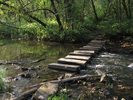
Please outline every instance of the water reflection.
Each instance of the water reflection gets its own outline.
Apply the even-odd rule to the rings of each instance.
[[[49,63],[57,62],[57,59],[63,57],[65,57],[68,53],[73,51],[76,49],[77,49],[83,45],[71,44],[63,44],[47,42],[28,41],[13,40],[7,39],[8,40],[4,39],[5,40],[0,40],[0,63],[9,62],[17,62],[30,63],[36,60],[43,59],[45,58],[46,59],[42,61],[37,63],[26,65],[28,64],[21,65],[17,65],[19,66],[9,64],[7,65],[0,65],[0,69],[8,68],[8,70],[6,70],[6,76],[9,77],[16,77],[21,73],[26,73],[28,72],[26,71],[23,72],[19,69],[22,67],[31,67],[42,66],[40,69],[36,68],[36,70],[27,71],[31,74],[31,78],[26,79],[24,78],[20,80],[14,81],[9,82],[10,85],[15,87],[15,90],[19,92],[18,93],[22,92],[24,89],[22,90],[23,87],[27,87],[29,85],[36,84],[41,82],[45,80],[46,81],[56,79],[64,72],[59,71],[55,71],[47,68]]]

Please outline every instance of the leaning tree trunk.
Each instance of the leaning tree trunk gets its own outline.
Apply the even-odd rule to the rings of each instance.
[[[63,32],[63,26],[60,20],[60,18],[58,14],[57,13],[57,9],[56,8],[53,0],[49,0],[51,1],[51,4],[55,13],[55,16],[57,21],[59,25],[59,34],[62,30]]]
[[[119,23],[121,23],[121,0],[119,0]]]
[[[129,15],[129,19],[131,19],[131,2],[132,1],[128,0],[128,7]]]
[[[95,8],[94,2],[95,1],[91,0],[93,9],[95,16],[97,23],[98,21],[98,19],[97,14]]]
[[[122,4],[126,14],[126,18],[128,19],[129,18],[128,13],[127,7],[125,1],[126,0],[122,0]]]

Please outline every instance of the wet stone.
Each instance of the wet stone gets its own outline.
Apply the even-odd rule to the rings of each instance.
[[[26,73],[25,76],[25,78],[31,78],[31,75],[28,73]]]
[[[40,76],[37,76],[37,78],[40,78]]]
[[[6,70],[8,70],[7,66],[5,69]]]
[[[33,67],[29,67],[28,70],[35,70],[35,68]]]
[[[58,83],[55,83],[45,82],[37,91],[35,94],[35,97],[39,98],[36,100],[40,99],[38,100],[48,100],[48,97],[56,93],[57,93],[58,89]]]
[[[27,71],[28,69],[29,68],[21,67],[20,70],[23,71]]]
[[[24,78],[25,77],[25,73],[21,73],[17,75],[20,76]]]
[[[65,78],[70,78],[74,76],[74,75],[69,73],[65,73]]]
[[[41,66],[36,66],[35,68],[39,70],[43,67]]]

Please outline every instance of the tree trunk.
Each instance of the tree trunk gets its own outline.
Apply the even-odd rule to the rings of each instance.
[[[119,0],[119,23],[121,23],[121,0]]]
[[[57,21],[59,25],[59,34],[62,30],[63,32],[63,27],[61,22],[60,19],[59,14],[58,16],[57,11],[53,0],[49,0],[51,1],[51,4],[55,13],[55,16]]]
[[[122,0],[122,4],[126,14],[126,18],[128,19],[129,18],[128,13],[127,7],[125,3],[125,0]]]
[[[97,14],[95,8],[94,2],[95,1],[91,0],[94,13],[96,20],[98,23],[98,19]]]
[[[128,0],[128,7],[129,15],[129,19],[131,19],[131,2],[132,1]]]

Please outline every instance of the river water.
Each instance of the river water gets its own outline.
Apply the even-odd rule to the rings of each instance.
[[[64,57],[70,52],[71,52],[83,46],[82,44],[64,44],[47,42],[29,41],[16,40],[4,39],[5,40],[0,40],[0,63],[4,63],[5,61],[10,62],[21,62],[28,63],[32,62],[36,60],[42,59],[46,58],[43,61],[29,65],[24,66],[18,65],[0,65],[0,69],[7,69],[5,73],[6,73],[6,77],[16,77],[21,73],[28,73],[26,72],[28,71],[23,72],[18,68],[23,67],[34,67],[41,66],[41,68],[28,72],[29,73],[31,74],[31,78],[25,78],[19,79],[21,80],[7,82],[11,87],[15,87],[13,89],[16,94],[17,95],[18,95],[27,89],[26,88],[26,87],[34,84],[40,83],[44,81],[48,81],[56,79],[65,72],[61,71],[54,70],[48,69],[48,64],[56,62],[59,58]],[[109,53],[105,52],[101,52],[100,54],[93,58],[91,62],[91,66],[96,67],[102,72],[113,71],[113,74],[111,74],[112,76],[117,77],[118,83],[120,85],[127,87],[132,87],[133,89],[133,68],[127,66],[130,65],[132,62],[133,64],[133,55],[121,54]],[[5,100],[5,98],[10,98],[8,94],[2,93],[0,95],[0,100]],[[119,91],[115,90],[114,94],[122,95],[126,94],[130,95],[131,94],[130,92],[132,91],[127,91],[127,93],[124,92],[123,94]],[[93,74],[98,74],[98,72],[94,72]],[[40,76],[40,78],[37,77]]]
[[[30,63],[37,60],[42,59],[46,59],[36,63],[32,64],[23,66],[15,64],[13,65],[10,64],[6,65],[0,65],[0,69],[7,69],[7,68],[9,69],[5,71],[6,75],[6,77],[16,77],[21,73],[27,73],[27,72],[27,71],[22,72],[19,68],[24,67],[34,67],[41,66],[40,69],[38,68],[35,70],[29,72],[31,74],[31,78],[25,78],[19,79],[21,80],[7,82],[11,87],[15,87],[13,89],[17,96],[18,94],[24,91],[25,91],[25,87],[35,84],[40,83],[44,81],[49,81],[57,78],[65,72],[60,71],[56,71],[54,70],[48,69],[48,64],[56,62],[54,63],[56,63],[59,58],[64,57],[70,52],[71,52],[77,49],[82,46],[84,45],[80,44],[63,44],[51,42],[45,42],[31,41],[13,40],[7,39],[3,39],[5,40],[0,40],[0,63],[9,62],[17,62]],[[8,96],[9,95],[1,93],[3,94],[0,94],[0,100],[5,100],[5,97],[9,98],[8,97]],[[39,75],[39,79],[38,77]]]

